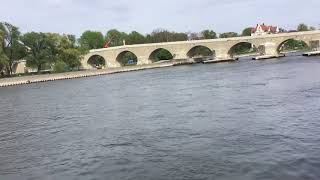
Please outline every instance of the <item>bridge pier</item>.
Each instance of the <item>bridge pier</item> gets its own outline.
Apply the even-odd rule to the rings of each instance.
[[[320,51],[320,40],[315,40],[310,42],[310,46],[313,52],[314,51]]]
[[[262,47],[263,45],[263,51],[259,50],[261,55],[259,56],[257,56],[253,58],[254,60],[269,59],[283,57],[286,55],[279,53],[279,49],[278,51],[279,46],[278,44],[270,42],[268,42],[262,45],[259,46]]]
[[[172,54],[173,56],[173,60],[179,60],[186,59],[190,58],[187,56],[187,52],[177,52]]]
[[[225,61],[232,60],[236,60],[235,58],[231,57],[230,52],[229,54],[229,49],[221,49],[223,48],[215,50],[215,60],[218,61]]]
[[[152,62],[148,57],[144,56],[140,56],[136,58],[138,59],[137,64],[138,65],[143,65],[152,64]]]

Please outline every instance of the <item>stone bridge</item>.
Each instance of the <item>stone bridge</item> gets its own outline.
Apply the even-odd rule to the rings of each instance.
[[[280,49],[284,43],[291,39],[303,41],[314,51],[320,51],[320,30],[315,31],[297,32],[288,33],[273,34],[262,36],[255,36],[241,37],[217,39],[173,42],[159,43],[148,44],[128,45],[123,46],[99,49],[91,50],[88,54],[83,57],[82,63],[83,69],[89,69],[93,68],[88,61],[94,57],[102,57],[105,62],[105,66],[110,68],[123,66],[120,60],[128,51],[136,55],[138,65],[150,64],[155,62],[155,54],[162,49],[168,50],[172,55],[174,60],[188,59],[196,57],[195,50],[200,47],[204,47],[210,49],[214,55],[213,59],[220,60],[228,60],[234,58],[234,47],[239,44],[244,43],[249,43],[258,50],[259,56],[280,57]]]

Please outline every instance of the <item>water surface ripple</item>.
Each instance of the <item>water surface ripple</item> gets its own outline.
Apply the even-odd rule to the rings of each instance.
[[[0,88],[0,179],[28,179],[32,180],[53,179],[82,179],[139,180],[143,179],[164,180],[208,179],[267,180],[271,179],[286,180],[320,180],[320,57],[308,58],[294,56],[276,60],[254,61],[243,60],[239,62],[206,65],[183,66],[172,68],[157,69],[96,77],[44,83],[4,88]]]

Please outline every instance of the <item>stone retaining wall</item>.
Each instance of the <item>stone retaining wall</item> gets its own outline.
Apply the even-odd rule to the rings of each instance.
[[[118,68],[113,68],[101,70],[80,71],[63,73],[53,74],[40,75],[26,76],[20,77],[6,78],[0,79],[0,87],[12,86],[26,84],[43,82],[60,80],[69,79],[79,78],[86,77],[104,75],[118,73],[131,71],[135,71],[147,69],[160,68],[165,67],[169,67],[174,65],[174,62],[165,62],[161,63],[157,63],[148,65],[134,66],[130,66]]]

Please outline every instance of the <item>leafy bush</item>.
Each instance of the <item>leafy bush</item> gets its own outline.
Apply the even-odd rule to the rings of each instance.
[[[68,65],[63,61],[60,60],[58,61],[54,64],[54,72],[58,73],[67,72],[69,69]]]

